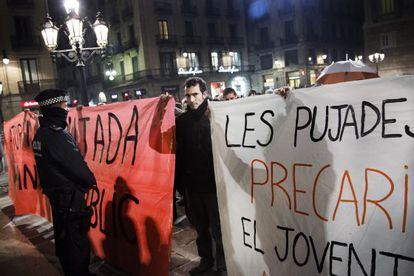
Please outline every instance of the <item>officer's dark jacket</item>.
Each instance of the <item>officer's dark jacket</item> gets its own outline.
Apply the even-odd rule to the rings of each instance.
[[[210,134],[210,121],[206,114],[208,105],[208,101],[206,100],[195,110],[188,109],[188,111],[179,116],[176,121],[176,171],[175,184],[181,193],[185,186],[189,191],[201,193],[216,193],[216,188],[213,161],[211,137]]]
[[[42,190],[46,195],[59,190],[69,190],[76,189],[85,192],[96,183],[95,177],[88,167],[81,154],[72,136],[65,130],[67,123],[47,118],[39,117],[40,126],[35,135],[33,142],[33,147]]]

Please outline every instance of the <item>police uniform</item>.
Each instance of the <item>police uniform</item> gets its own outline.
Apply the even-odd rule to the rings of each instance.
[[[35,135],[33,142],[33,149],[40,180],[42,191],[49,199],[52,210],[56,253],[61,263],[65,275],[90,275],[88,269],[90,258],[90,247],[87,235],[89,230],[91,213],[86,203],[85,194],[96,182],[95,177],[86,164],[73,138],[66,130],[67,110],[57,107],[53,107],[54,104],[60,103],[68,100],[66,92],[62,90],[51,89],[43,91],[34,99],[40,104],[42,114],[39,118],[40,126]]]

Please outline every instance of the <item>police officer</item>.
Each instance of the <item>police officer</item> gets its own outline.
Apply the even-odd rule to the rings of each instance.
[[[67,106],[68,98],[66,90],[50,89],[41,92],[34,99],[39,103],[41,115],[39,117],[40,126],[35,135],[33,142],[33,148],[40,180],[42,191],[49,199],[52,210],[56,253],[61,263],[65,275],[90,275],[88,268],[90,260],[90,247],[87,235],[89,230],[91,213],[86,204],[85,194],[92,186],[96,185],[95,177],[86,164],[73,138],[66,130],[67,125],[66,121],[68,113]]]

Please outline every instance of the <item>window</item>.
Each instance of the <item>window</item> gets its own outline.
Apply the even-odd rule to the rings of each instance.
[[[380,34],[380,49],[384,49],[396,47],[395,38],[393,34],[393,33],[384,33]]]
[[[122,45],[122,40],[121,33],[119,32],[117,32],[117,45],[120,46]]]
[[[289,20],[291,21],[286,21],[284,22],[285,38],[294,37],[295,35],[294,24],[293,20]]]
[[[273,65],[273,58],[271,54],[267,55],[264,55],[260,57],[260,62],[261,70],[263,70],[272,69]]]
[[[230,52],[230,55],[232,59],[231,59],[233,67],[234,66],[239,67],[241,66],[241,62],[240,53],[238,52]]]
[[[259,31],[260,39],[260,43],[263,45],[268,44],[269,40],[269,32],[267,27],[262,27],[262,29],[261,27]]]
[[[133,73],[139,72],[138,71],[138,60],[137,56],[133,56],[131,60]]]
[[[125,80],[125,70],[124,61],[120,61],[120,68],[122,79]]]
[[[185,21],[185,35],[191,37],[193,37],[194,36],[193,23],[190,21]]]
[[[161,71],[162,75],[171,75],[175,73],[175,67],[174,63],[175,57],[175,53],[171,52],[162,52],[164,53],[160,53]]]
[[[307,57],[309,65],[310,64],[314,64],[316,61],[316,55],[315,50],[316,49],[310,48],[308,50],[308,57]]]
[[[21,37],[25,37],[32,34],[32,30],[30,20],[31,22],[30,17],[26,16],[15,16],[14,18],[15,32],[17,36]]]
[[[381,14],[386,14],[393,13],[395,10],[394,0],[381,0]]]
[[[237,37],[237,29],[235,24],[230,24],[229,27],[229,31],[230,37],[235,38],[233,37]]]
[[[213,69],[218,70],[219,66],[220,66],[219,63],[219,56],[217,52],[211,52],[211,65]]]
[[[208,23],[208,36],[212,37],[216,37],[216,27],[215,23]]]
[[[298,64],[298,51],[296,50],[288,50],[290,51],[285,51],[285,66],[295,65]]]
[[[263,82],[263,87],[265,91],[269,90],[269,89],[273,90],[274,88],[274,78],[272,74],[268,74],[270,75],[264,75],[262,76]]]
[[[20,62],[23,79],[24,83],[38,83],[39,80],[38,77],[37,63],[36,59],[21,59]]]
[[[166,20],[159,20],[158,23],[159,30],[159,34],[161,39],[167,39],[169,38],[168,23]]]
[[[130,41],[134,41],[135,40],[134,35],[135,37],[134,27],[133,25],[129,25],[128,28],[129,37]]]
[[[199,67],[199,64],[198,57],[197,53],[193,52],[188,52],[187,55],[187,63],[186,61],[187,68],[190,68]]]

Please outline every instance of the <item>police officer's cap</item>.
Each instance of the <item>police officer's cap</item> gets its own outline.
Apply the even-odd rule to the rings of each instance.
[[[43,108],[48,107],[55,104],[63,102],[68,102],[69,98],[68,94],[65,90],[57,89],[48,89],[41,91],[34,99],[38,102],[39,106]]]

